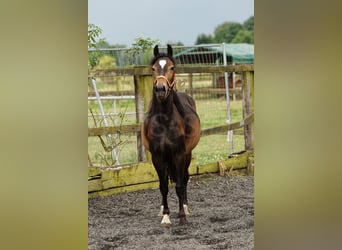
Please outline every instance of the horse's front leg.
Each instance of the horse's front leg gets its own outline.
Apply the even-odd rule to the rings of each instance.
[[[167,200],[168,190],[168,178],[166,177],[167,178],[160,179],[160,189],[162,196],[162,202],[161,209],[159,215],[163,217],[161,223],[161,224],[166,226],[171,225],[170,216],[170,212],[168,206]]]
[[[165,226],[171,225],[170,216],[169,217],[170,212],[168,206],[167,198],[168,192],[168,177],[167,168],[162,166],[163,167],[156,167],[159,179],[159,184],[160,190],[162,197],[162,203],[160,211],[158,215],[163,217],[161,223],[163,225],[167,225]]]

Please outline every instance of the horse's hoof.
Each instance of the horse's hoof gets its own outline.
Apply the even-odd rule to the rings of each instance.
[[[187,217],[181,217],[179,221],[179,225],[187,225],[188,223],[187,219],[185,218]]]
[[[164,214],[163,217],[162,222],[161,220],[161,225],[164,226],[170,226],[171,225],[170,216],[168,214]]]
[[[190,215],[190,214],[189,210],[188,205],[184,204],[183,206],[185,215],[188,215],[186,216]]]

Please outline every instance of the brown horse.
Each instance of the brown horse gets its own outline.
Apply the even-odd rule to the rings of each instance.
[[[176,185],[175,190],[179,200],[179,224],[187,224],[186,214],[188,215],[187,185],[189,178],[188,168],[190,164],[192,151],[199,141],[200,137],[200,121],[196,111],[195,101],[189,96],[184,93],[175,91],[175,61],[172,56],[173,52],[171,45],[167,45],[167,54],[159,52],[157,44],[154,48],[154,57],[151,62],[154,78],[153,97],[148,111],[142,126],[142,140],[145,147],[151,152],[153,164],[159,177],[160,189],[162,196],[162,203],[161,210],[159,215],[163,217],[161,224],[166,225],[172,224],[169,217],[170,212],[167,201],[169,177]]]

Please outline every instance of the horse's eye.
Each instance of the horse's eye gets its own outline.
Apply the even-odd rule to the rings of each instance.
[[[174,66],[173,66],[169,69],[173,71],[174,70]]]
[[[155,69],[156,68],[152,67],[152,71],[155,71]]]

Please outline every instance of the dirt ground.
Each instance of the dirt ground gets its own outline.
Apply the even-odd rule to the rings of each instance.
[[[174,186],[170,188],[168,197],[172,226],[164,227],[160,225],[161,219],[158,215],[161,203],[161,196],[159,190],[146,190],[104,197],[94,197],[89,199],[88,206],[89,213],[88,224],[88,250],[126,249],[200,249],[254,249],[254,178],[245,176],[223,177],[216,175],[208,175],[200,177],[192,177],[188,185],[188,194],[190,214],[188,218],[189,225],[178,226],[178,201]]]

